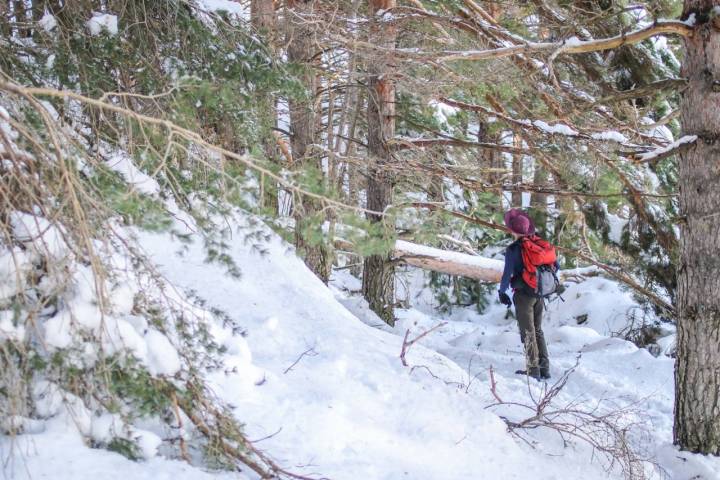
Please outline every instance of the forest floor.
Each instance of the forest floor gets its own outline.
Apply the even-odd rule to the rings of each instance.
[[[208,375],[216,396],[233,406],[250,439],[282,465],[299,474],[318,478],[391,480],[532,479],[540,480],[624,478],[617,465],[611,468],[601,453],[588,444],[549,428],[509,431],[503,418],[517,422],[533,415],[529,407],[569,369],[578,364],[551,406],[601,413],[626,410],[623,421],[632,424],[630,439],[635,448],[658,466],[644,465],[649,478],[716,480],[720,477],[720,459],[682,453],[672,447],[673,360],[658,351],[658,356],[612,335],[627,324],[628,313],[639,311],[631,296],[609,280],[596,277],[570,287],[564,302],[550,305],[545,323],[554,379],[542,384],[513,373],[525,363],[515,321],[495,299],[482,315],[470,306],[441,314],[417,270],[401,275],[400,292],[413,308],[399,309],[397,327],[390,329],[369,312],[358,294],[359,281],[344,270],[336,273],[329,289],[308,271],[289,246],[273,234],[259,245],[248,232],[258,228],[240,217],[230,253],[242,272],[238,279],[227,275],[223,266],[206,262],[201,240],[185,245],[168,234],[136,232],[143,248],[165,277],[181,292],[203,300],[206,308],[219,308],[244,330],[239,336],[217,321],[212,335],[225,347],[225,369]],[[130,478],[142,479],[255,478],[251,473],[213,473],[159,456],[137,464],[111,452],[86,447],[67,419],[54,419],[41,431],[0,442],[3,458],[14,458],[3,470],[6,477],[39,479]],[[411,339],[442,322],[447,322],[407,350],[407,367],[399,359],[407,329]],[[166,439],[174,433],[158,430],[157,434]],[[492,366],[496,392],[489,375]]]

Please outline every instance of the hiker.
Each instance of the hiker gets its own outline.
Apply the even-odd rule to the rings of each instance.
[[[526,359],[526,368],[515,373],[526,375],[538,380],[551,378],[548,352],[542,329],[542,318],[546,297],[553,293],[559,293],[556,272],[559,268],[554,249],[550,244],[536,235],[533,222],[525,212],[519,209],[511,209],[504,215],[504,223],[516,240],[506,248],[504,270],[498,294],[500,302],[510,308],[514,303],[521,339],[524,346]],[[545,281],[545,287],[538,291],[538,280]],[[510,287],[514,290],[512,300],[505,291]],[[555,285],[547,285],[551,281]]]

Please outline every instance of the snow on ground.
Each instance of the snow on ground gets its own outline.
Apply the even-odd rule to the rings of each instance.
[[[250,439],[266,438],[256,444],[295,473],[334,479],[412,480],[517,479],[623,478],[617,470],[607,473],[596,452],[578,441],[564,447],[558,434],[543,429],[527,432],[525,443],[509,433],[500,415],[520,421],[526,414],[516,407],[495,406],[487,372],[493,366],[499,396],[506,401],[528,404],[544,387],[512,373],[525,363],[515,323],[502,305],[492,304],[483,315],[470,308],[456,310],[450,315],[439,315],[418,271],[406,278],[406,297],[412,308],[398,310],[399,321],[394,329],[382,324],[357,296],[360,282],[344,270],[336,273],[330,290],[308,271],[289,246],[273,235],[260,254],[249,239],[250,222],[240,219],[230,254],[242,271],[240,279],[226,275],[223,266],[206,263],[200,238],[188,246],[165,234],[138,232],[139,242],[162,274],[179,289],[207,301],[206,307],[220,308],[245,330],[245,336],[234,335],[218,323],[214,336],[226,349],[226,370],[211,374],[209,380],[215,393],[234,407]],[[720,461],[678,452],[671,444],[673,385],[673,359],[649,353],[609,334],[623,324],[625,313],[634,306],[631,296],[609,280],[594,278],[570,287],[564,304],[551,305],[546,326],[554,378],[574,365],[580,353],[580,364],[557,400],[561,403],[575,401],[594,406],[599,400],[632,406],[647,432],[636,439],[648,454],[655,457],[673,479],[720,479]],[[230,474],[205,472],[180,462],[156,457],[136,464],[117,454],[89,448],[58,419],[50,422],[42,433],[28,434],[0,442],[0,453],[21,452],[14,469],[16,478],[88,479],[93,478],[230,478]],[[401,364],[399,357],[406,329],[414,336],[443,321],[448,323],[407,351],[408,368]]]
[[[18,436],[14,441],[0,436],[0,452],[4,462],[11,451],[13,455],[10,461],[3,464],[3,478],[36,480],[41,479],[66,480],[96,479],[113,480],[248,480],[246,476],[235,472],[217,473],[209,473],[191,466],[184,462],[157,457],[141,462],[134,462],[117,453],[99,449],[92,449],[86,446],[80,437],[73,430],[75,426],[64,420],[58,419],[48,422],[42,434]]]

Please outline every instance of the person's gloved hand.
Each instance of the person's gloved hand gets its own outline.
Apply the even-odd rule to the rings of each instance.
[[[502,292],[498,292],[499,294],[499,301],[503,304],[507,306],[509,309],[512,305],[512,302],[510,298],[506,293]]]

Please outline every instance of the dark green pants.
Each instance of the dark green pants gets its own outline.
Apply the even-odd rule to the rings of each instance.
[[[525,350],[527,371],[531,374],[549,374],[550,367],[548,353],[542,329],[542,317],[544,308],[543,300],[518,290],[514,293],[513,300],[522,342]]]

